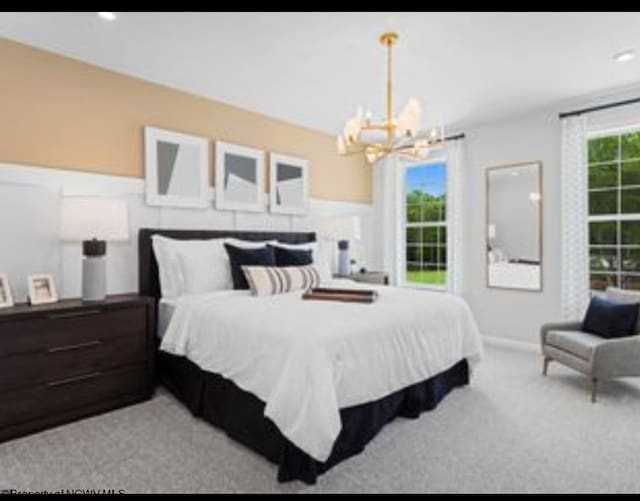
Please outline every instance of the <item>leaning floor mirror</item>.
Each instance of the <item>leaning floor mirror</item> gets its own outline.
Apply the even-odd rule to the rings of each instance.
[[[538,291],[542,291],[542,162],[530,162],[489,168],[486,172],[486,225],[487,287]]]

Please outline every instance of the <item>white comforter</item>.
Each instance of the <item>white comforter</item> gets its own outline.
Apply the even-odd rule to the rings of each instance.
[[[289,440],[318,461],[326,461],[341,428],[339,409],[375,400],[444,371],[465,357],[473,368],[482,355],[482,343],[473,317],[466,303],[460,298],[449,294],[379,286],[379,300],[373,304],[360,304],[301,300],[301,292],[264,297],[253,297],[246,291],[225,291],[180,298],[160,348],[169,353],[187,357],[202,369],[221,374],[266,403],[265,413]],[[338,286],[359,287],[356,283],[343,281]]]

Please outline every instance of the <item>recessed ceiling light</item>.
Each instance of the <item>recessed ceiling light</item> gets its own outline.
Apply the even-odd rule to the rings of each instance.
[[[112,21],[116,20],[117,16],[115,12],[97,12],[98,16],[103,19],[108,21]]]
[[[632,50],[626,50],[618,53],[613,56],[614,60],[617,62],[627,62],[633,60],[636,56],[636,51],[631,49]]]

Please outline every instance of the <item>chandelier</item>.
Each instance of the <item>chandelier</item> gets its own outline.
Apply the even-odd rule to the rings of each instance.
[[[393,116],[392,85],[392,48],[399,36],[395,33],[385,33],[380,36],[380,42],[387,47],[387,115],[386,119],[379,121],[373,121],[371,111],[364,113],[362,107],[358,108],[356,115],[346,121],[343,132],[337,138],[337,149],[339,154],[344,155],[364,153],[368,162],[372,163],[389,154],[395,153],[415,159],[425,159],[432,149],[441,148],[445,141],[443,127],[435,127],[428,131],[419,130],[422,113],[422,109],[418,99],[410,98],[396,120]]]

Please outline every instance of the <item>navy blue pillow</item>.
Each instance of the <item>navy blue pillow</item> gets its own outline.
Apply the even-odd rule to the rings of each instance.
[[[250,289],[241,266],[249,265],[266,266],[275,266],[275,255],[272,246],[267,246],[256,248],[241,248],[224,243],[230,262],[232,278],[234,289]]]
[[[311,249],[289,249],[273,246],[275,257],[276,266],[280,267],[285,266],[304,266],[313,264],[313,254]]]
[[[591,300],[583,321],[582,330],[605,338],[616,338],[630,336],[636,333],[638,314],[640,303],[628,304],[616,303],[595,295]]]

